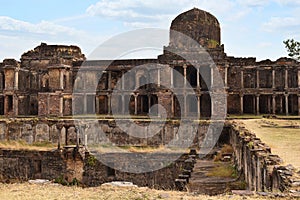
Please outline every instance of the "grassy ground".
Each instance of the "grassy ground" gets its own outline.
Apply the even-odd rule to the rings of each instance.
[[[296,168],[300,169],[300,158],[299,160],[300,154],[300,120],[289,120],[267,119],[252,119],[250,120],[244,120],[242,121],[246,126],[247,129],[253,132],[265,143],[270,146],[273,154],[277,154],[284,160],[285,164],[291,164]],[[296,128],[290,128],[294,126]]]
[[[73,199],[73,200],[77,199],[86,200],[84,199],[111,200],[120,200],[118,199],[127,200],[154,200],[158,199],[183,200],[197,200],[201,199],[206,200],[229,200],[261,199],[275,199],[273,198],[262,197],[256,196],[247,196],[245,197],[241,196],[229,195],[213,196],[213,197],[201,195],[195,195],[184,192],[168,191],[162,191],[146,188],[124,187],[120,187],[104,186],[92,188],[68,187],[57,185],[50,184],[44,185],[34,185],[26,183],[27,184],[0,184],[0,200],[30,200],[34,199],[45,200]]]
[[[47,142],[37,142],[32,144],[28,144],[24,141],[0,141],[0,148],[6,149],[19,150],[31,150],[44,151],[48,151],[57,148],[57,145]]]

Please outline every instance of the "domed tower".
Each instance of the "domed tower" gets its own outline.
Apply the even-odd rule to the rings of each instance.
[[[187,45],[175,32],[179,32],[186,35],[193,39],[204,47],[210,48],[214,48],[220,45],[221,43],[220,29],[220,25],[216,17],[209,13],[205,11],[195,8],[183,13],[178,16],[172,21],[170,35],[170,47],[174,47],[181,48]]]

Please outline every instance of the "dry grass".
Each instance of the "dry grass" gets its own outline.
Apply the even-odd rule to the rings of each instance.
[[[233,166],[229,164],[220,164],[220,165],[213,168],[212,171],[211,171],[206,174],[207,176],[216,177],[222,177],[237,178],[237,172]]]
[[[218,200],[229,199],[234,200],[257,199],[263,199],[267,200],[272,198],[254,196],[250,197],[246,197],[229,195],[223,195],[210,197],[210,196],[199,195],[195,195],[188,193],[184,192],[170,191],[162,191],[146,188],[124,187],[120,187],[104,186],[92,188],[68,187],[63,186],[59,185],[50,184],[44,185],[32,185],[27,183],[25,184],[0,184],[0,200],[48,200],[71,199],[75,200],[78,199],[85,200],[89,199],[106,200],[154,200],[158,199],[183,200],[196,200],[203,199]]]
[[[135,153],[187,153],[190,151],[187,149],[171,148],[161,145],[157,147],[149,146],[121,146],[103,145],[97,145],[93,146],[88,146],[88,149],[96,150],[97,152],[102,153],[130,153],[128,152]]]
[[[57,146],[51,143],[45,142],[38,142],[31,144],[29,144],[24,141],[18,140],[20,141],[1,141],[0,144],[0,148],[6,149],[19,150],[32,150],[43,151],[47,151],[51,150],[55,148],[57,148]]]
[[[300,120],[289,120],[267,119],[253,119],[251,120],[244,120],[242,121],[246,126],[247,129],[253,132],[265,143],[270,146],[273,154],[277,154],[284,160],[285,164],[291,164],[298,169],[300,169],[300,161],[299,157],[300,153],[300,128],[289,128],[289,126],[300,126]]]

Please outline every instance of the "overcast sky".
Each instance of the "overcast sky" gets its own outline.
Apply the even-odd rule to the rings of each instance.
[[[0,60],[11,58],[19,59],[22,53],[31,49],[43,42],[50,44],[67,44],[78,45],[87,56],[100,44],[111,37],[121,33],[139,28],[158,28],[169,29],[171,21],[179,14],[195,7],[208,11],[217,17],[221,25],[222,39],[227,55],[238,57],[257,57],[258,60],[267,59],[275,60],[287,54],[282,41],[289,38],[300,40],[300,0],[182,0],[178,1],[170,0],[68,0],[23,0],[1,1],[0,14]],[[148,57],[153,57],[150,53]]]

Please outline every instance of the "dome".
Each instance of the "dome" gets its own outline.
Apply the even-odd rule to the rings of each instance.
[[[216,17],[209,13],[200,9],[194,8],[177,16],[172,22],[170,29],[181,33],[186,35],[190,37],[202,45],[208,47],[213,48],[221,44],[220,25]],[[170,35],[170,46],[181,47],[182,45],[180,41],[171,30]]]

